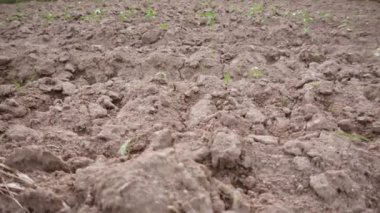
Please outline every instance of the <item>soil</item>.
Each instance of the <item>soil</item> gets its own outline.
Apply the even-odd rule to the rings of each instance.
[[[0,5],[0,213],[37,213],[166,212],[237,213],[356,212],[375,213],[380,210],[380,2],[367,0],[314,1],[310,0],[273,0],[254,3],[240,0],[196,1],[181,0],[143,1],[138,0],[92,1],[76,1],[60,0],[51,2],[28,2]]]

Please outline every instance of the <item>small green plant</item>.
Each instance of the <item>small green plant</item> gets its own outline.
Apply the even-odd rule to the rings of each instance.
[[[331,21],[333,19],[333,15],[330,13],[326,11],[318,11],[317,14],[319,18],[325,21]]]
[[[262,23],[263,22],[265,17],[264,16],[264,4],[260,3],[254,3],[249,9],[249,16],[252,17],[253,20],[258,23]]]
[[[146,19],[150,19],[150,20],[155,18],[156,17],[156,13],[153,8],[148,8],[145,13],[145,17]]]
[[[44,20],[48,23],[52,23],[56,18],[57,17],[50,12],[45,12],[42,17],[43,17]]]
[[[155,75],[157,79],[162,80],[167,80],[167,76],[166,73],[162,72],[157,72]]]
[[[281,96],[281,97],[277,99],[278,103],[279,106],[282,107],[288,107],[290,103],[290,99],[289,98],[285,96]]]
[[[230,74],[228,73],[224,73],[223,80],[225,85],[229,85],[231,83],[232,79]]]
[[[206,18],[207,20],[206,24],[210,26],[215,24],[216,23],[217,15],[215,12],[211,11],[206,11],[202,13],[202,16]]]
[[[135,141],[132,139],[127,140],[124,144],[122,144],[119,150],[119,154],[122,156],[129,156],[129,155],[131,151],[132,145],[133,145]]]
[[[63,19],[66,21],[70,20],[72,18],[70,12],[68,8],[65,8],[64,10]]]
[[[289,14],[292,18],[293,17],[297,18],[301,20],[302,24],[303,25],[302,30],[304,34],[309,34],[311,32],[310,25],[314,22],[315,18],[307,11],[303,10],[298,10],[298,11],[291,13],[289,11],[288,16]]]
[[[169,28],[169,24],[167,23],[161,23],[159,26],[160,29],[163,30],[168,30]]]
[[[348,139],[354,142],[358,142],[362,141],[366,142],[370,142],[370,138],[369,140],[367,137],[357,134],[353,133],[349,133],[341,131],[337,133],[337,136],[343,138]]]
[[[102,18],[104,13],[104,11],[98,8],[97,8],[88,15],[82,17],[82,20],[87,21],[95,21],[99,22]]]
[[[253,17],[257,18],[263,14],[264,10],[264,5],[261,3],[254,3],[249,9],[249,15]]]
[[[119,18],[121,22],[125,22],[128,21],[128,20],[136,15],[136,11],[133,9],[128,9],[130,10],[122,11],[119,13]]]
[[[261,78],[265,76],[265,74],[261,69],[257,67],[254,67],[248,71],[250,72],[248,73],[250,77],[255,78]]]
[[[22,22],[24,20],[25,16],[25,14],[20,12],[18,13],[13,14],[9,16],[8,16],[6,20],[9,22],[16,21]]]
[[[309,86],[313,88],[318,88],[320,86],[321,82],[319,81],[312,81],[308,83],[307,82],[306,86]]]
[[[24,86],[24,82],[21,80],[19,79],[15,79],[14,78],[13,83],[18,91],[20,89]]]

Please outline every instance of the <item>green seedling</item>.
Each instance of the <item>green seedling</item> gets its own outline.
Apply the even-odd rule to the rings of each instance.
[[[167,80],[167,76],[166,73],[162,72],[157,72],[155,75],[157,79],[163,80]]]
[[[119,13],[119,18],[121,22],[125,22],[129,20],[131,18],[135,16],[136,12],[136,11],[132,9],[128,9],[130,10],[122,11]]]
[[[262,15],[264,11],[264,5],[261,3],[256,3],[254,4],[249,9],[249,15],[253,17],[257,17]]]
[[[15,79],[14,81],[13,79],[13,83],[18,91],[20,89],[24,86],[24,82],[23,81],[19,79]]]
[[[262,70],[257,67],[254,67],[248,71],[250,72],[248,73],[250,77],[255,78],[261,78],[265,76],[265,74]]]
[[[301,20],[303,24],[307,25],[311,24],[314,20],[314,19],[310,14],[308,11],[300,10],[293,12],[288,12],[288,16],[294,17],[299,19]]]
[[[88,15],[82,17],[82,20],[87,21],[95,21],[99,22],[102,18],[104,11],[100,10],[102,9],[97,8]]]
[[[161,23],[159,26],[161,30],[165,30],[165,31],[169,29],[169,24],[167,23]]]
[[[302,24],[303,25],[302,30],[304,34],[309,34],[311,31],[310,26],[314,21],[315,20],[313,16],[307,11],[301,10],[291,13],[287,13],[292,17],[293,17],[297,18],[301,20]]]
[[[370,138],[369,140],[367,137],[357,134],[353,133],[349,133],[341,131],[337,133],[337,136],[343,138],[348,139],[354,142],[360,142],[362,141],[366,142],[370,142]]]
[[[52,23],[56,18],[56,16],[49,12],[45,12],[43,15],[43,19],[48,23]]]
[[[229,85],[231,83],[232,79],[230,74],[229,73],[225,73],[223,77],[223,80],[225,85]]]
[[[119,150],[119,154],[122,156],[129,156],[129,155],[131,151],[132,145],[134,144],[134,140],[132,139],[127,140],[124,144],[122,144]]]
[[[65,8],[63,16],[63,19],[67,21],[71,19],[72,18],[70,13],[69,10],[70,9]]]
[[[313,88],[318,88],[319,87],[321,82],[319,81],[313,81],[308,83],[307,82],[306,86],[309,86]]]
[[[290,99],[289,98],[285,96],[281,96],[278,100],[278,102],[279,106],[284,107],[288,107],[290,103]]]
[[[309,34],[311,31],[309,27],[304,27],[303,26],[302,31],[304,34]]]
[[[207,20],[206,24],[207,22],[207,26],[208,25],[210,26],[215,24],[216,22],[217,16],[215,12],[211,11],[206,11],[202,13],[202,16],[206,18]]]
[[[264,4],[260,3],[257,3],[253,4],[253,6],[249,8],[249,16],[253,18],[256,22],[260,23],[263,22],[264,18]]]
[[[148,8],[145,13],[145,18],[148,19],[154,19],[156,17],[156,13],[153,8]]]

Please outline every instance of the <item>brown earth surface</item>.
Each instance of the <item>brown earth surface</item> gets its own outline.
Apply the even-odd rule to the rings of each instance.
[[[271,0],[259,2],[232,0],[160,0],[70,1],[60,0],[52,2],[27,2],[15,4],[0,4],[0,213],[117,213],[122,212],[215,213],[298,213],[309,212],[380,213],[380,1],[361,0]]]

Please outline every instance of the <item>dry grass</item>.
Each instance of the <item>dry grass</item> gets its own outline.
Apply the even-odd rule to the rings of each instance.
[[[21,203],[17,200],[16,196],[23,191],[28,188],[36,188],[35,182],[28,176],[3,164],[0,163],[0,196],[4,196],[9,198],[14,202],[22,209],[26,212],[30,212],[25,208],[23,207]]]

